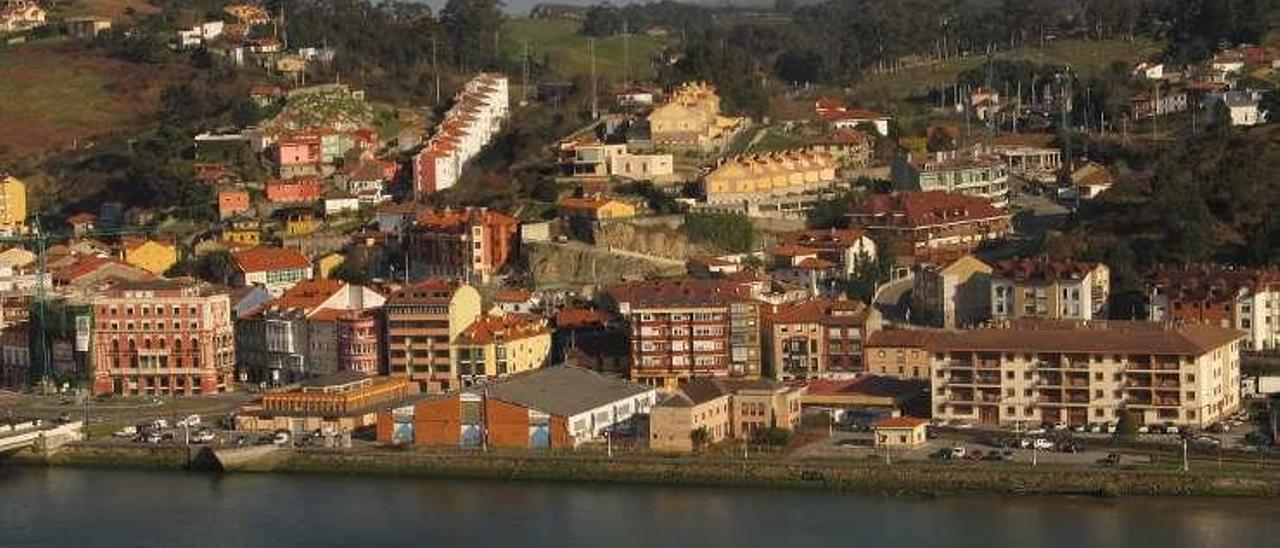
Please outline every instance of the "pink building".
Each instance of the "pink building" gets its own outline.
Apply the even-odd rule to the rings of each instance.
[[[93,325],[91,335],[94,369],[93,394],[147,395],[160,396],[203,395],[233,391],[235,351],[229,294],[188,280],[156,280],[152,281],[119,283],[93,299]]]
[[[269,181],[266,185],[265,192],[267,200],[273,203],[293,203],[310,202],[320,199],[323,193],[324,185],[318,178],[297,178],[295,179]]]
[[[323,163],[323,149],[321,135],[314,133],[296,133],[281,139],[276,146],[276,162],[281,172],[286,173],[296,172],[300,167],[311,166],[316,166]]]

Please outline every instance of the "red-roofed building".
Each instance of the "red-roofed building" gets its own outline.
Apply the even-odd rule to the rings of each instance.
[[[283,138],[276,143],[276,161],[281,177],[287,177],[319,174],[323,161],[323,151],[321,135],[314,133],[296,133]]]
[[[450,351],[463,387],[503,378],[509,375],[542,367],[547,364],[551,349],[551,330],[546,319],[520,314],[484,315],[466,327],[452,342]]]
[[[858,301],[815,298],[803,302],[768,306],[763,316],[765,367],[772,377],[783,381],[817,379],[847,378],[866,372],[863,361],[863,345],[870,334],[880,329],[882,320],[878,311]]]
[[[821,97],[815,103],[815,113],[819,119],[826,122],[836,129],[854,129],[863,124],[871,126],[882,136],[887,136],[889,132],[889,124],[892,118],[877,112],[865,109],[850,109],[841,101],[827,97]]]
[[[218,193],[219,214],[221,219],[226,219],[242,213],[247,212],[251,209],[250,197],[249,193],[245,191],[236,190],[234,191],[223,191]]]
[[[908,449],[920,446],[927,442],[927,420],[914,417],[901,416],[886,418],[873,425],[874,439],[874,445],[878,447]]]
[[[991,314],[994,319],[1034,318],[1087,320],[1106,317],[1109,295],[1110,268],[1100,263],[1040,258],[1002,260],[994,263],[991,275]]]
[[[457,209],[446,208],[418,211],[413,226],[408,232],[411,278],[435,276],[466,278],[475,277],[482,281],[487,281],[517,255],[519,240],[519,222],[511,216],[484,208]]]
[[[853,226],[864,229],[874,238],[906,243],[907,249],[893,249],[894,254],[914,256],[927,256],[931,251],[944,250],[968,252],[987,241],[1003,238],[1011,232],[1010,215],[999,210],[987,199],[939,191],[917,192],[908,191],[889,194],[873,194],[854,206],[849,215]]]
[[[494,295],[493,300],[495,306],[499,309],[506,313],[525,314],[531,314],[538,300],[532,292],[526,290],[512,289],[498,290]]]
[[[75,254],[73,259],[69,264],[56,268],[51,268],[51,277],[55,286],[63,287],[68,286],[89,288],[111,283],[126,281],[133,282],[153,280],[155,275],[145,270],[118,260],[84,254]]]
[[[278,297],[298,282],[312,278],[312,266],[310,260],[298,250],[259,246],[234,253],[237,271],[232,280],[233,285],[237,287],[260,285],[266,288],[274,297]]]
[[[724,280],[681,279],[677,280],[653,280],[620,284],[607,288],[607,299],[629,323],[632,361],[630,374],[633,380],[651,385],[674,388],[679,380],[702,376],[757,378],[761,377],[760,303],[751,298],[751,289],[748,285]]]
[[[460,386],[457,369],[451,358],[450,345],[461,333],[482,315],[481,296],[476,289],[455,279],[430,278],[406,285],[392,292],[383,309],[385,322],[387,369],[389,375],[407,377],[417,382],[426,392],[450,391]]]

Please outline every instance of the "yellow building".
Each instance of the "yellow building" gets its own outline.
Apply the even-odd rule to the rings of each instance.
[[[592,221],[628,218],[636,216],[636,207],[629,203],[596,195],[579,198],[570,197],[562,199],[559,205],[561,219],[568,221],[578,217]]]
[[[122,250],[123,260],[127,263],[152,273],[158,276],[162,275],[178,261],[178,253],[176,245],[170,242],[164,242],[150,239],[132,238],[125,238],[122,243]]]
[[[674,92],[668,102],[654,109],[648,118],[654,144],[662,147],[707,150],[723,146],[731,136],[745,125],[745,119],[737,117],[726,117],[720,115],[720,99],[714,87],[704,82],[690,82],[684,84]]]
[[[229,225],[221,231],[221,240],[226,243],[230,243],[239,244],[245,246],[254,247],[261,244],[261,228],[260,224],[257,220],[249,219],[237,219],[231,221]]]
[[[703,177],[702,190],[709,204],[738,204],[793,194],[799,194],[829,187],[836,180],[836,165],[830,154],[802,149],[768,154],[741,156],[731,159]]]
[[[539,368],[546,364],[551,350],[551,331],[546,320],[538,317],[516,314],[488,315],[479,318],[459,334],[452,343],[450,353],[463,386],[468,386],[477,382]]]
[[[316,231],[320,227],[320,222],[313,212],[304,210],[286,212],[284,219],[284,231],[285,235],[293,236],[309,234]]]
[[[928,421],[924,419],[904,416],[887,418],[878,423],[873,425],[874,441],[875,446],[880,447],[909,449],[922,445],[927,441],[927,427]]]
[[[339,266],[345,262],[345,257],[340,253],[336,252],[332,252],[321,257],[315,260],[314,265],[316,277],[322,279],[328,279],[334,270]]]
[[[0,231],[14,233],[23,231],[25,227],[25,222],[27,215],[27,203],[26,186],[24,182],[10,175],[0,172]]]

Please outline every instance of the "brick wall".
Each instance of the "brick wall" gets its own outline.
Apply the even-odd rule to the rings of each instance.
[[[461,428],[461,404],[457,395],[437,400],[420,402],[416,405],[414,413],[414,445],[459,445]]]
[[[524,407],[491,398],[486,401],[485,412],[490,445],[497,447],[529,447],[529,428],[528,409]]]
[[[376,427],[376,440],[380,443],[387,444],[392,443],[393,439],[394,423],[391,410],[378,413]]]

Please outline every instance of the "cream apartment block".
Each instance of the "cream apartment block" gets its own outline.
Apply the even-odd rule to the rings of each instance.
[[[1143,424],[1172,424],[1197,428],[1207,427],[1240,408],[1240,350],[1245,333],[1230,329],[1197,324],[1174,325],[1137,322],[1023,322],[1007,327],[953,333],[932,341],[932,401],[934,418],[996,426],[1032,425],[1061,422],[1073,425],[1117,422],[1126,412]]]
[[[1110,272],[1108,266],[1098,263],[1036,258],[999,261],[994,263],[991,275],[991,314],[994,319],[1037,318],[1074,320],[1088,320],[1106,317],[1110,284]]]

